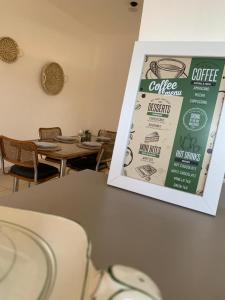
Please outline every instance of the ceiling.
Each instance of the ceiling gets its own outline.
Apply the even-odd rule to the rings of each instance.
[[[109,33],[110,34],[118,33],[123,34],[129,34],[129,32],[139,32],[140,23],[142,10],[143,0],[138,0],[138,6],[134,8],[131,8],[129,0],[47,0],[53,5],[54,5],[65,13],[76,19],[80,23],[88,27],[96,33],[105,34]]]

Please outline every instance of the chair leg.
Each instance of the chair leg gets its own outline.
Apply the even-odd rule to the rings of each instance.
[[[13,192],[18,192],[19,186],[19,179],[16,177],[14,177],[13,180]]]
[[[32,187],[31,186],[31,182],[28,182],[28,188]]]

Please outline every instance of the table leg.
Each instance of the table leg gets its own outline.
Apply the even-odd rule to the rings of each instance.
[[[60,170],[60,177],[66,176],[65,175],[66,169],[67,160],[65,159],[61,159]]]

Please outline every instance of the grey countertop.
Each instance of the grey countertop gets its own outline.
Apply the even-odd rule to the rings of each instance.
[[[164,300],[224,300],[225,296],[225,191],[223,186],[218,211],[216,217],[210,216],[113,187],[107,186],[105,174],[89,171],[83,171],[55,180],[40,185],[0,199],[0,205],[31,210],[58,215],[71,219],[81,224],[88,234],[93,246],[93,251],[92,255],[94,262],[98,268],[104,268],[113,264],[123,264],[138,268],[147,273],[158,285],[163,295]]]

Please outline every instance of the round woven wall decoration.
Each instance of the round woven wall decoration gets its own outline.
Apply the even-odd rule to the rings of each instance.
[[[42,70],[41,77],[41,83],[44,90],[47,94],[51,95],[55,95],[59,93],[62,89],[64,85],[64,73],[62,68],[58,63],[54,62],[53,62],[45,65]]]
[[[17,44],[12,38],[8,37],[3,37],[1,38],[0,39],[0,59],[3,61],[7,63],[12,63],[16,61],[18,57],[19,51],[18,45]]]

